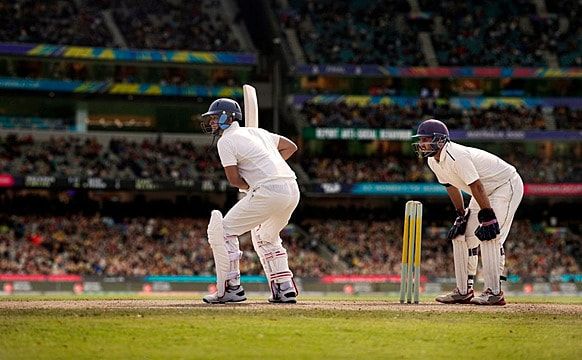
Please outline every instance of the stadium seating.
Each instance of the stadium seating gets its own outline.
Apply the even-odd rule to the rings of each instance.
[[[28,175],[66,177],[72,176],[129,179],[183,180],[188,179],[223,181],[225,176],[215,150],[186,141],[161,142],[145,140],[140,143],[122,138],[113,138],[106,147],[94,139],[81,140],[77,137],[57,137],[46,140],[36,140],[30,136],[0,135],[0,172],[18,176]],[[376,182],[435,182],[434,176],[424,164],[412,155],[380,154],[373,156],[345,156],[340,158],[324,154],[306,154],[291,160],[304,169],[311,181],[350,183],[371,181]],[[540,151],[535,162],[530,161],[532,154],[526,151],[523,145],[511,144],[501,150],[501,156],[516,167],[526,182],[541,183],[572,182],[582,182],[582,171],[576,146],[548,158]]]
[[[284,26],[293,28],[297,31],[306,56],[309,63],[321,64],[340,63],[362,64],[370,63],[399,66],[422,65],[426,64],[418,43],[417,36],[407,23],[407,19],[409,8],[407,1],[402,0],[391,2],[359,1],[298,1],[290,1],[291,9],[283,8],[279,10],[280,18]]]
[[[284,27],[295,30],[299,36],[308,64],[371,64],[401,66],[427,66],[426,51],[418,38],[422,31],[428,34],[439,66],[521,66],[544,67],[552,64],[550,59],[554,54],[558,59],[558,66],[580,66],[582,62],[582,52],[580,42],[579,2],[573,0],[562,2],[545,1],[548,6],[548,13],[541,13],[531,0],[508,1],[499,0],[470,2],[419,0],[417,12],[412,11],[407,1],[382,2],[360,1],[336,1],[332,2],[289,0],[289,7],[279,7],[278,11],[280,20]]]
[[[217,9],[219,2],[215,0],[197,1],[157,1],[153,0],[143,1],[124,0],[118,2],[113,11],[115,22],[124,35],[127,42],[132,48],[151,49],[176,49],[180,50],[193,49],[201,51],[241,51],[241,46],[233,35],[228,23]]]
[[[89,177],[96,176],[104,178],[132,179],[137,178],[164,179],[220,179],[224,178],[216,151],[211,151],[206,147],[195,146],[192,142],[180,141],[168,143],[156,142],[145,140],[140,144],[123,138],[115,138],[105,147],[94,139],[82,140],[76,137],[58,137],[43,141],[36,141],[31,137],[19,137],[8,135],[0,138],[0,172],[8,173],[15,176],[24,175],[45,175],[66,177],[70,176]]]
[[[420,99],[417,107],[403,107],[396,105],[364,105],[340,103],[322,104],[306,102],[300,112],[311,126],[318,127],[358,127],[407,129],[414,128],[421,119],[436,118],[445,121],[450,129],[476,130],[480,129],[495,130],[542,130],[547,129],[547,123],[556,119],[556,128],[569,130],[582,128],[582,122],[578,120],[582,111],[580,109],[556,108],[547,113],[539,107],[533,108],[506,106],[508,107],[492,107],[484,109],[471,108],[467,109],[455,109],[445,105],[434,104],[430,106],[422,106]]]
[[[106,216],[84,216],[80,214],[66,217],[54,216],[12,216],[0,213],[0,273],[104,275],[102,276],[141,276],[150,274],[197,275],[214,274],[214,263],[211,249],[206,240],[206,228],[208,219],[176,218],[169,219],[155,218],[126,218],[118,221]],[[320,257],[309,244],[304,242],[291,231],[282,233],[287,249],[291,253],[290,264],[296,276],[320,276],[331,271],[330,262]],[[244,253],[241,263],[241,273],[246,274],[260,274],[262,270],[259,259],[249,242],[241,246]]]
[[[7,42],[40,43],[94,46],[102,46],[106,47],[114,45],[113,37],[105,25],[103,17],[97,8],[91,5],[95,2],[89,1],[84,2],[82,7],[78,7],[76,2],[72,0],[41,1],[35,0],[0,0],[0,20],[2,24],[0,31],[0,41]]]
[[[3,25],[0,31],[0,41],[7,42],[40,43],[108,47],[119,47],[124,45],[130,48],[147,49],[189,50],[210,51],[241,51],[242,48],[228,24],[219,14],[216,0],[196,1],[155,1],[151,0],[137,1],[131,0],[115,1],[59,0],[50,2],[35,0],[21,0],[11,1],[1,0],[0,5],[0,20]],[[105,11],[110,12],[114,21],[110,24],[106,24]],[[117,28],[120,39],[114,39],[111,27]]]
[[[0,214],[0,273],[67,274],[116,276],[139,276],[151,274],[205,275],[214,273],[211,249],[207,244],[205,232],[208,219],[176,218],[126,218],[118,221],[106,216],[89,216],[77,215],[64,217],[13,216]],[[334,220],[308,219],[301,223],[309,236],[299,236],[291,227],[282,232],[283,241],[288,250],[290,265],[296,276],[311,277],[342,273],[363,274],[400,274],[402,222],[397,219],[389,221]],[[506,244],[508,272],[526,279],[546,279],[550,276],[578,273],[580,269],[576,261],[580,254],[580,239],[566,230],[518,220],[514,225],[510,238]],[[450,244],[446,238],[447,224],[436,226],[432,224],[426,227],[423,242],[423,273],[430,277],[442,277],[453,273]],[[262,271],[259,260],[249,243],[242,243],[241,273],[259,275]],[[319,254],[318,246],[326,247],[331,253],[330,259]]]

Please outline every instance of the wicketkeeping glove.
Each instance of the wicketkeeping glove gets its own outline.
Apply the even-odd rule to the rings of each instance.
[[[452,240],[458,236],[464,234],[465,232],[470,213],[470,212],[469,208],[463,213],[459,214],[456,218],[453,225],[450,229],[447,236],[448,240]]]
[[[484,208],[479,211],[478,216],[478,220],[480,224],[476,229],[475,234],[479,240],[484,241],[495,239],[498,234],[500,234],[500,227],[493,209],[489,208]]]

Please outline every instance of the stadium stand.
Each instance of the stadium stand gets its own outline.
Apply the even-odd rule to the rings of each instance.
[[[296,30],[306,56],[306,62],[313,64],[373,64],[399,66],[424,66],[428,64],[427,53],[420,39],[422,33],[430,34],[430,48],[434,48],[437,64],[443,66],[580,66],[582,62],[580,39],[579,1],[574,0],[563,2],[548,2],[548,13],[541,14],[532,0],[506,1],[502,0],[467,2],[421,0],[417,3],[419,11],[413,12],[408,1],[381,2],[357,1],[337,1],[329,2],[296,0],[280,5],[278,9],[279,18],[284,27]],[[346,17],[348,21],[338,21]],[[554,55],[558,59],[554,65]]]
[[[206,245],[205,229],[208,219],[176,218],[126,218],[118,221],[106,216],[85,216],[80,215],[66,216],[0,216],[0,273],[70,274],[116,276],[140,276],[151,274],[207,275],[214,273],[211,249]],[[282,237],[290,255],[290,265],[296,275],[302,277],[318,277],[328,274],[346,273],[355,274],[400,274],[400,253],[401,221],[322,220],[308,219],[302,223],[309,235],[307,239],[294,235],[292,228],[283,232]],[[580,239],[567,231],[525,221],[515,223],[512,239],[507,242],[509,274],[528,279],[540,278],[580,272],[576,259],[580,254]],[[450,256],[450,243],[446,238],[448,227],[429,225],[425,230],[423,253],[423,273],[430,277],[443,277],[453,272]],[[261,266],[258,258],[248,243],[243,245],[242,274],[261,274]],[[326,260],[318,253],[316,245],[322,245],[331,251],[332,257]],[[338,262],[348,267],[339,267]]]
[[[8,135],[0,138],[0,172],[8,173],[15,176],[28,175],[68,177],[72,176],[129,179],[137,178],[160,179],[220,179],[224,177],[216,152],[207,147],[197,146],[193,143],[184,141],[167,142],[145,140],[140,143],[120,137],[111,139],[105,147],[94,138],[83,140],[77,137],[58,137],[43,141],[35,141],[33,137]]]
[[[84,139],[72,136],[51,138],[47,140],[35,140],[32,136],[0,135],[0,172],[18,176],[28,175],[66,177],[70,176],[127,179],[142,178],[146,179],[173,180],[195,179],[202,180],[225,180],[224,174],[215,150],[189,141],[160,141],[144,140],[140,142],[130,141],[121,137],[113,138],[105,146],[94,138]],[[370,181],[385,182],[435,182],[434,176],[422,162],[410,155],[384,154],[373,156],[345,156],[340,158],[328,155],[330,151],[318,155],[307,152],[292,161],[302,166],[311,181],[349,183]],[[541,183],[580,182],[582,178],[579,148],[575,146],[550,156],[540,150],[536,156],[536,161],[531,161],[531,153],[526,151],[524,146],[517,143],[503,149],[500,155],[516,167],[526,182]]]
[[[380,158],[368,157],[355,158],[317,157],[304,157],[301,164],[312,181],[321,182],[343,183],[350,184],[360,182],[435,182],[435,178],[426,165],[413,158],[391,155]],[[508,162],[517,168],[524,181],[532,183],[549,183],[582,182],[582,169],[580,165],[580,156],[570,154],[544,159],[540,157],[532,163],[531,157],[518,150],[514,153],[503,156]]]
[[[381,221],[341,220],[328,221],[306,220],[304,226],[310,234],[320,242],[331,248],[340,258],[348,264],[351,272],[361,274],[400,274],[401,248],[399,239],[402,235],[402,223],[398,221]],[[580,254],[580,237],[564,231],[555,231],[549,227],[524,221],[518,221],[513,229],[511,240],[507,242],[507,253],[511,254],[507,259],[507,267],[510,273],[528,278],[579,272],[580,268],[575,258]],[[452,250],[446,236],[449,227],[443,224],[443,226],[428,226],[425,230],[423,238],[423,272],[430,276],[444,276],[454,273],[453,265],[450,258]]]
[[[209,275],[214,273],[214,264],[211,250],[207,243],[206,234],[207,219],[179,218],[125,218],[117,221],[107,216],[85,216],[79,214],[70,216],[0,216],[0,273],[65,274],[116,276],[141,276],[151,274],[198,275]],[[304,243],[290,231],[282,234],[288,251],[293,254],[291,264],[296,276],[320,276],[331,270],[331,264],[315,253],[308,243]],[[243,244],[244,255],[241,264],[242,274],[261,274],[260,262],[250,243]]]
[[[578,120],[581,115],[581,110],[562,107],[546,110],[539,107],[532,108],[508,106],[501,107],[495,106],[484,109],[473,108],[465,109],[455,109],[447,105],[441,105],[434,103],[430,106],[419,99],[419,106],[413,107],[404,107],[396,105],[364,105],[340,103],[322,104],[307,102],[300,111],[311,126],[322,127],[360,127],[409,129],[414,127],[420,119],[437,118],[446,122],[450,129],[475,130],[479,129],[500,130],[540,130],[547,129],[547,123],[555,120],[557,129],[582,129],[582,122]]]
[[[82,7],[78,7],[76,2],[72,0],[60,0],[48,2],[35,0],[21,0],[11,1],[1,0],[0,5],[0,20],[3,24],[0,30],[0,41],[7,42],[40,43],[61,44],[91,46],[115,46],[113,38],[104,23],[104,19],[98,9],[90,4],[94,2],[84,2]]]
[[[8,42],[41,43],[109,47],[124,47],[146,49],[217,51],[241,51],[242,47],[232,32],[229,25],[220,15],[217,6],[220,2],[216,0],[211,0],[191,2],[187,1],[134,1],[130,0],[118,1],[103,0],[99,1],[87,1],[59,0],[52,2],[33,0],[4,1],[0,1],[0,20],[4,24],[0,33],[0,41]],[[114,21],[106,24],[104,11],[112,12]],[[116,27],[122,39],[117,41],[112,34],[111,27]]]
[[[241,45],[233,35],[229,25],[219,11],[220,1],[215,0],[197,1],[159,1],[151,0],[145,1],[125,0],[116,2],[116,6],[113,10],[115,21],[130,47],[145,49],[194,49],[202,51],[241,51]]]
[[[402,0],[391,2],[359,1],[297,1],[289,1],[291,8],[283,8],[279,11],[281,23],[296,30],[309,63],[320,64],[347,63],[353,64],[372,63],[399,66],[426,64],[415,33],[407,24],[407,19],[409,8],[407,1]]]

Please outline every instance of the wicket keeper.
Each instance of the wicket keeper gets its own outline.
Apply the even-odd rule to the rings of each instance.
[[[483,150],[458,144],[450,141],[448,128],[442,121],[431,119],[421,123],[413,137],[419,140],[413,145],[418,155],[428,159],[428,165],[435,174],[439,183],[445,186],[449,196],[457,212],[457,216],[448,234],[448,239],[452,241],[453,247],[455,274],[457,286],[453,292],[436,297],[436,301],[447,304],[468,303],[479,305],[506,305],[504,294],[501,288],[501,282],[504,278],[505,257],[503,245],[509,233],[514,216],[523,196],[524,189],[522,180],[514,167],[498,157]],[[483,265],[484,291],[478,296],[474,296],[473,283],[476,274],[479,248]],[[467,209],[460,190],[472,196]]]

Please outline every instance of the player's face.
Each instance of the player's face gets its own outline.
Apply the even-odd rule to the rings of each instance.
[[[204,116],[200,122],[200,126],[205,133],[210,134],[216,134],[216,131],[217,133],[219,127],[218,122],[218,115],[211,115],[207,116]]]
[[[218,120],[218,115],[210,115],[202,118],[201,123],[201,127],[205,133],[214,134],[218,131],[219,127]]]
[[[431,157],[436,155],[440,148],[437,143],[435,143],[432,136],[422,136],[418,138],[418,142],[412,144],[415,151],[421,159],[422,158]]]
[[[210,115],[208,118],[208,124],[212,130],[213,134],[219,127],[218,121],[219,117],[218,115]]]
[[[419,140],[418,145],[419,143],[419,148],[424,152],[428,152],[433,150],[432,145],[432,137],[426,136],[422,136],[424,137],[420,137]]]

